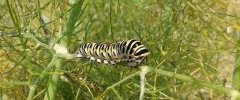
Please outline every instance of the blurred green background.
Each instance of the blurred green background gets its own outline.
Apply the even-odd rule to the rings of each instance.
[[[157,100],[161,99],[194,100],[228,100],[232,98],[231,91],[235,89],[239,91],[240,86],[239,75],[239,39],[240,21],[239,19],[240,5],[239,1],[227,0],[83,0],[76,1],[71,0],[3,0],[0,4],[0,100],[4,100],[47,99],[65,100],[94,99],[114,99],[132,100],[139,99],[140,89],[140,81],[139,74],[140,68],[130,68],[124,64],[110,65],[92,62],[86,59],[77,59],[73,57],[67,58],[66,55],[74,55],[79,44],[89,42],[116,42],[133,38],[139,40],[150,50],[151,54],[142,66],[147,66],[149,70],[145,77],[145,89],[144,98]],[[56,43],[67,48],[69,53],[61,56],[55,50]],[[76,82],[66,81],[59,77],[66,75]]]

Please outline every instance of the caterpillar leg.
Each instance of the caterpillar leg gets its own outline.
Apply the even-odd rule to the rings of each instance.
[[[111,64],[116,64],[116,62],[114,61],[110,61]]]
[[[93,57],[90,57],[90,60],[91,62],[97,60]]]
[[[102,62],[101,59],[96,59],[97,62]]]
[[[121,60],[116,60],[116,62],[121,62]]]
[[[104,60],[103,63],[105,64],[109,64],[109,61],[108,60]]]

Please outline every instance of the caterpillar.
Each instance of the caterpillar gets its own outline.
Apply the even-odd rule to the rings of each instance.
[[[117,42],[115,43],[84,43],[80,45],[80,46],[77,50],[76,57],[79,58],[89,58],[90,60],[91,61],[102,62],[106,64],[115,64],[120,62],[124,62],[128,63],[129,66],[136,66],[142,63],[147,57],[150,53],[148,49],[139,41],[134,39],[129,39],[131,40]]]

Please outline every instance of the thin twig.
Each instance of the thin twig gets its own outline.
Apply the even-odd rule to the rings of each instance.
[[[141,66],[143,67],[139,67],[141,68],[140,79],[140,87],[141,85],[140,89],[140,93],[139,100],[143,100],[144,96],[145,88],[145,76],[148,71],[148,66]]]
[[[47,72],[51,69],[57,57],[55,56],[54,56],[51,61],[48,65],[47,68],[45,68],[41,75],[33,84],[29,86],[30,90],[30,92],[29,92],[27,100],[32,100],[33,96],[34,98],[34,93],[37,87],[37,85],[41,80],[42,82],[42,79],[48,74],[44,74]]]
[[[140,74],[140,71],[138,71],[130,75],[116,83],[110,86],[101,94],[96,98],[98,100],[102,98],[103,98],[104,95],[111,89],[117,86],[130,79],[134,77],[135,76]]]

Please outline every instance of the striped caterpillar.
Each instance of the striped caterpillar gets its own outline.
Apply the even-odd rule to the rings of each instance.
[[[81,58],[89,58],[91,62],[92,61],[102,62],[106,64],[115,64],[119,62],[127,62],[129,66],[136,66],[142,63],[150,53],[149,51],[141,42],[134,39],[129,39],[131,40],[117,42],[115,43],[87,43],[81,44],[77,51],[76,57]]]

